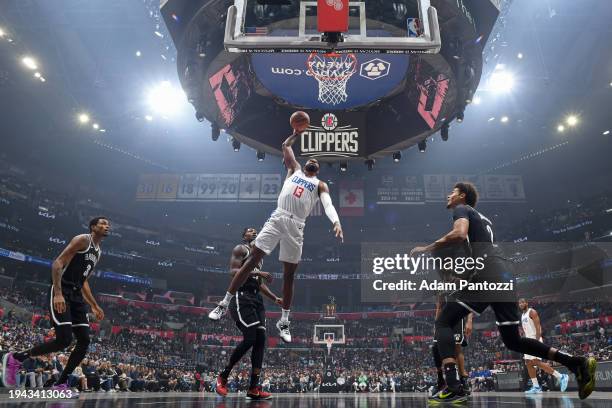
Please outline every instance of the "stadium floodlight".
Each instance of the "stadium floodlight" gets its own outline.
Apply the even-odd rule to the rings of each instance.
[[[78,119],[81,124],[85,124],[89,122],[90,120],[90,118],[88,114],[86,113],[82,113],[78,115]]]
[[[495,93],[506,93],[511,92],[513,88],[515,83],[515,79],[513,74],[507,71],[501,69],[493,72],[490,76],[488,82],[488,89]]]
[[[154,119],[152,115],[146,115],[145,118],[147,121],[153,121],[153,119]]]
[[[509,121],[509,117],[507,116],[503,116],[500,118],[500,122],[505,123],[507,123]]]
[[[603,133],[601,134],[605,136],[610,134],[610,130],[607,130],[603,132]]]
[[[402,155],[401,151],[396,151],[398,152],[393,153],[393,159],[394,163],[399,163],[402,157]]]
[[[261,151],[257,151],[257,160],[260,162],[264,161],[265,157],[265,152]]]
[[[38,68],[38,66],[36,62],[33,58],[29,56],[25,56],[24,58],[23,56],[22,62],[28,69],[33,70],[37,70]]]
[[[138,57],[140,57],[142,55],[141,51],[137,50],[139,51],[136,51],[135,55]]]
[[[427,147],[427,143],[426,138],[418,143],[418,148],[421,153],[423,153],[425,152]]]
[[[476,105],[480,105],[481,103],[481,97],[479,96],[474,96],[474,99],[473,97],[472,103]]]
[[[517,55],[518,60],[519,59],[523,59],[523,54],[519,52]]]
[[[175,87],[168,81],[163,81],[158,85],[149,90],[148,95],[148,102],[150,107],[154,112],[168,116],[177,112],[186,100],[185,92]]]
[[[98,123],[95,123],[92,125],[93,129],[98,130],[100,127]]]
[[[566,121],[567,125],[572,126],[576,126],[578,123],[578,117],[575,115],[569,115],[566,119]]]
[[[241,146],[241,142],[236,139],[232,139],[232,145],[234,152],[238,152],[239,151]]]
[[[464,110],[462,110],[457,113],[457,121],[458,123],[462,123],[464,119]]]
[[[5,32],[1,27],[0,29],[0,38],[4,37],[5,36]]]
[[[41,76],[40,72],[35,72],[34,77],[36,78],[40,78]]]

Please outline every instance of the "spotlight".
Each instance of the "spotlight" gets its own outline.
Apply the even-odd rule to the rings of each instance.
[[[398,152],[393,153],[393,159],[394,163],[399,163],[402,157],[402,155],[401,151],[396,151]]]
[[[22,59],[22,63],[29,69],[33,70],[37,70],[38,68],[36,61],[31,57],[27,56]]]
[[[212,123],[211,126],[211,133],[212,139],[213,141],[217,141],[219,139],[220,133],[220,129],[218,125],[214,123]],[[239,145],[238,148],[239,150]]]
[[[473,104],[478,105],[481,103],[481,99],[480,96],[474,96],[473,100]]]
[[[257,151],[257,160],[260,162],[264,161],[265,157],[265,152],[261,151]]]
[[[164,81],[157,86],[151,89],[148,93],[148,103],[153,112],[168,116],[177,112],[183,105],[183,104],[186,99],[185,93],[175,87],[168,81]]]
[[[35,72],[34,77],[36,78],[40,78],[41,76],[40,72]]]
[[[578,124],[578,120],[577,116],[573,115],[571,115],[567,117],[566,122],[569,126],[574,126]]]
[[[375,160],[373,159],[367,159],[365,162],[366,165],[368,169],[368,171],[372,171],[375,163]]]
[[[421,153],[424,153],[426,151],[427,145],[426,138],[418,143],[418,148]]]
[[[464,112],[463,110],[457,113],[457,121],[458,123],[462,123],[464,119]]]
[[[88,114],[84,113],[80,113],[82,114],[79,114],[78,119],[81,124],[85,124],[89,122],[90,118]]]
[[[446,142],[447,140],[448,142],[449,134],[449,125],[446,123],[442,125],[441,132],[441,139]],[[423,153],[426,147],[421,150]]]
[[[142,55],[141,51],[137,50],[135,55],[138,57],[140,57]]]
[[[145,118],[147,121],[151,121],[153,120],[153,116],[151,115],[146,115]]]
[[[241,144],[237,139],[232,139],[232,145],[234,152],[238,152],[240,150]]]
[[[341,162],[340,165],[340,171],[342,172],[346,172],[348,168],[348,162]]]
[[[504,116],[500,118],[500,121],[503,123],[507,123],[509,121],[509,117],[508,116]]]
[[[610,134],[610,130],[607,130],[602,133],[604,136],[605,136]]]
[[[0,29],[0,38],[4,37],[5,33],[3,29],[1,27]]]
[[[93,129],[98,130],[100,128],[98,123],[95,123],[92,125]]]
[[[491,91],[498,93],[506,93],[510,92],[513,88],[514,84],[514,76],[510,73],[503,70],[493,72],[489,78],[488,82],[488,86]]]
[[[518,59],[523,59],[523,54],[522,53],[518,53],[517,56]]]
[[[558,124],[557,131],[560,133],[564,132],[565,128],[565,126],[560,124],[559,126]]]

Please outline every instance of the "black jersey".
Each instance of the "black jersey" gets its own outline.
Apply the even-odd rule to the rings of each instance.
[[[453,210],[453,222],[461,218],[465,218],[469,220],[468,239],[472,252],[472,256],[482,256],[486,254],[490,254],[497,253],[498,251],[494,242],[493,224],[489,219],[468,205],[458,205]]]
[[[63,288],[75,290],[80,290],[83,286],[84,283],[92,272],[100,258],[101,252],[100,248],[95,246],[91,234],[88,237],[89,242],[87,247],[84,251],[80,251],[75,254],[70,262],[63,271],[61,280]]]
[[[244,291],[255,292],[259,291],[259,288],[261,284],[261,278],[250,275],[246,282],[239,288],[239,291]],[[241,262],[241,266],[243,265],[251,254],[251,248],[249,244],[240,244],[246,249],[246,253],[243,257]],[[262,259],[256,267],[255,267],[254,271],[260,271],[263,266],[263,261]]]

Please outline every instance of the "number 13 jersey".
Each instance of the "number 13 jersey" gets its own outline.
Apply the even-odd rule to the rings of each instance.
[[[307,177],[302,170],[297,170],[285,180],[284,184],[278,198],[278,208],[288,212],[300,219],[305,220],[310,214],[319,199],[318,189],[320,180],[316,177]]]

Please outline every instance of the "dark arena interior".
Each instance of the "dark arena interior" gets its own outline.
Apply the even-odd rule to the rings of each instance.
[[[0,406],[97,407],[187,406],[208,407],[392,408],[433,406],[566,408],[612,406],[612,94],[611,0],[0,0]]]

